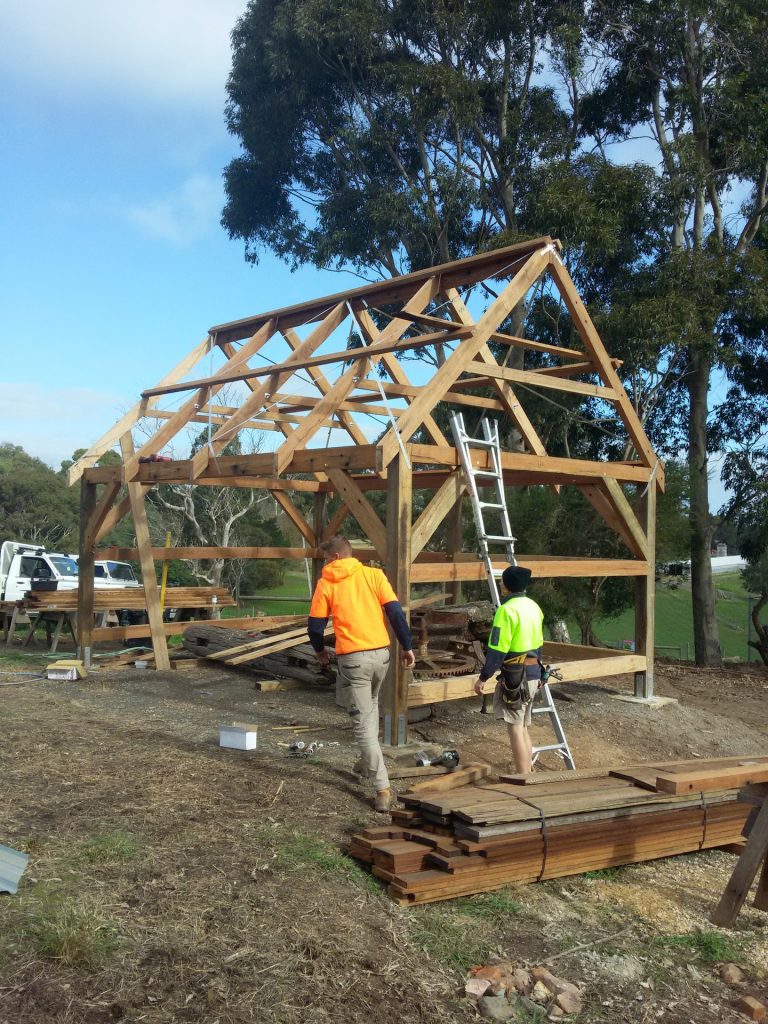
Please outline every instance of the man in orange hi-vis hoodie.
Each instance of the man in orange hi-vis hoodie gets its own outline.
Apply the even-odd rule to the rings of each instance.
[[[379,724],[378,698],[390,661],[390,642],[384,618],[385,614],[403,650],[403,664],[409,668],[415,664],[410,630],[403,610],[387,578],[380,569],[368,567],[352,556],[352,547],[344,537],[336,536],[320,546],[326,562],[314,593],[308,618],[308,635],[320,664],[328,665],[329,653],[324,643],[324,632],[329,616],[333,619],[338,670],[354,732],[368,778],[373,780],[375,810],[387,812],[391,806],[390,784],[378,738]]]

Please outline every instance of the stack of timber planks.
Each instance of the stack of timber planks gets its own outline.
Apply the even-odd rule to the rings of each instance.
[[[752,807],[739,800],[738,788],[748,782],[768,781],[768,757],[747,757],[650,764],[610,769],[500,777],[498,783],[484,778],[449,790],[422,788],[400,798],[406,810],[392,812],[393,825],[368,829],[352,838],[349,854],[370,865],[374,874],[387,882],[390,895],[401,905],[410,906],[488,891],[509,885],[533,882],[738,843]]]
[[[236,602],[226,587],[173,587],[166,591],[166,607],[191,608],[236,607]],[[99,611],[115,609],[143,610],[147,607],[144,587],[94,589],[94,610]],[[44,611],[49,609],[77,611],[78,602],[78,590],[55,591],[28,591],[23,600],[24,608],[29,611]]]
[[[261,633],[215,627],[202,623],[191,624],[184,630],[182,643],[188,652],[209,661],[247,670],[258,674],[327,685],[332,681],[333,675],[319,666],[313,649],[307,641],[307,629],[305,621],[302,625]],[[327,626],[325,636],[332,636],[332,627]]]

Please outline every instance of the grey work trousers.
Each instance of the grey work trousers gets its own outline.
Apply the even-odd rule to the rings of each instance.
[[[343,699],[353,723],[353,734],[359,746],[367,778],[372,780],[376,792],[389,788],[390,784],[378,738],[379,728],[379,694],[388,670],[391,650],[387,647],[351,653],[337,656],[337,661]]]

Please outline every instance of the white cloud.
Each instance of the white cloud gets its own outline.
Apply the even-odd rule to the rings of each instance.
[[[245,0],[109,0],[27,0],[0,0],[0,61],[5,73],[35,89],[55,90],[57,95],[83,95],[122,98],[132,103],[138,100],[196,108],[221,108],[230,64],[230,33],[246,5]]]
[[[80,388],[63,388],[56,390],[54,402],[51,391],[32,381],[17,383],[0,383],[0,443],[10,443],[23,447],[25,451],[58,470],[62,460],[70,457],[75,449],[89,446],[117,421],[132,401],[124,396]]]
[[[164,197],[141,204],[135,204],[124,208],[120,213],[144,234],[150,237],[170,242],[178,246],[184,246],[203,236],[212,228],[217,226],[223,202],[222,184],[220,179],[204,175],[194,175],[183,182],[177,191]]]

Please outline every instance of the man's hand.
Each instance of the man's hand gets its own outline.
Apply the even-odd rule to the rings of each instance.
[[[474,685],[474,689],[475,693],[479,696],[483,694],[483,690],[485,685],[485,681],[479,678],[478,678]]]
[[[328,649],[324,647],[320,652],[316,651],[315,654],[317,660],[322,667],[327,667],[330,661],[330,657]]]
[[[411,650],[409,651],[402,651],[402,662],[405,668],[413,668],[415,664],[415,653]]]

